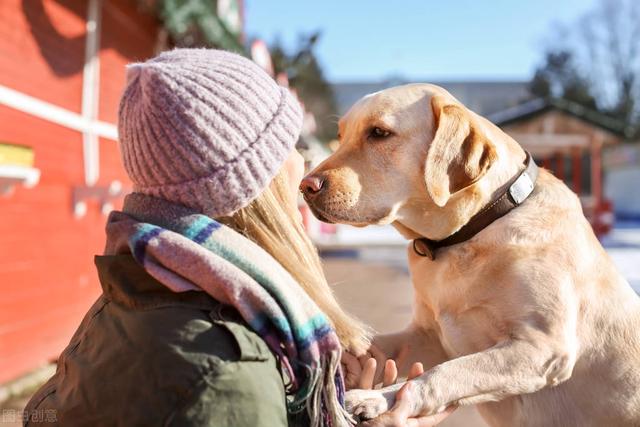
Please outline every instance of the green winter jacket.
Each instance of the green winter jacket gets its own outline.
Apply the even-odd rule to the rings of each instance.
[[[87,314],[59,359],[56,373],[31,399],[26,409],[30,419],[24,425],[37,426],[53,419],[61,426],[186,426],[274,427],[288,425],[284,384],[277,361],[263,340],[245,325],[235,310],[219,303],[203,292],[174,293],[153,278],[129,254],[113,256],[99,256],[95,259],[103,292]]]

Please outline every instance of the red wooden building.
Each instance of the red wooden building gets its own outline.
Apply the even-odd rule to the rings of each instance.
[[[115,127],[118,101],[124,82],[124,64],[150,57],[155,53],[159,27],[154,17],[138,11],[136,2],[128,0],[1,0],[0,5],[0,191],[0,303],[0,384],[11,380],[55,358],[68,341],[84,313],[101,292],[92,259],[103,250],[105,213],[121,203],[121,194],[129,185],[120,161]]]
[[[619,121],[566,100],[560,99],[533,99],[512,108],[490,115],[489,118],[517,141],[534,156],[537,162],[563,181],[580,197],[585,214],[598,235],[606,234],[611,228],[614,220],[612,206],[607,194],[603,190],[603,178],[602,153],[604,148],[617,145],[627,137],[628,129]]]

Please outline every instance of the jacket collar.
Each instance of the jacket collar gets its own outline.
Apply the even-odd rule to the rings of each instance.
[[[173,292],[153,277],[139,265],[130,253],[115,255],[95,256],[95,262],[104,296],[108,299],[128,308],[139,309],[157,308],[162,306],[183,305],[191,306],[203,309],[211,309],[220,304],[206,293],[197,291],[190,291],[178,293]]]

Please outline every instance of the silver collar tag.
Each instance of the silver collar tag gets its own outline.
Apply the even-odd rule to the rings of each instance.
[[[525,170],[518,178],[509,188],[509,193],[513,201],[519,206],[532,192],[534,188],[534,182]]]

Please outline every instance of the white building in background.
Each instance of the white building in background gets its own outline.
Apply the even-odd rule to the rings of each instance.
[[[532,98],[528,90],[529,82],[522,81],[445,81],[393,79],[374,82],[335,82],[332,86],[338,109],[338,113],[342,115],[357,101],[365,95],[395,86],[418,82],[431,83],[442,87],[447,90],[462,103],[475,112],[482,115],[488,115],[518,105],[523,101]]]
[[[619,219],[640,220],[640,141],[635,141],[637,142],[621,144],[606,149],[603,154],[603,165],[605,170],[604,185],[604,192],[612,201],[614,205],[616,215]]]

